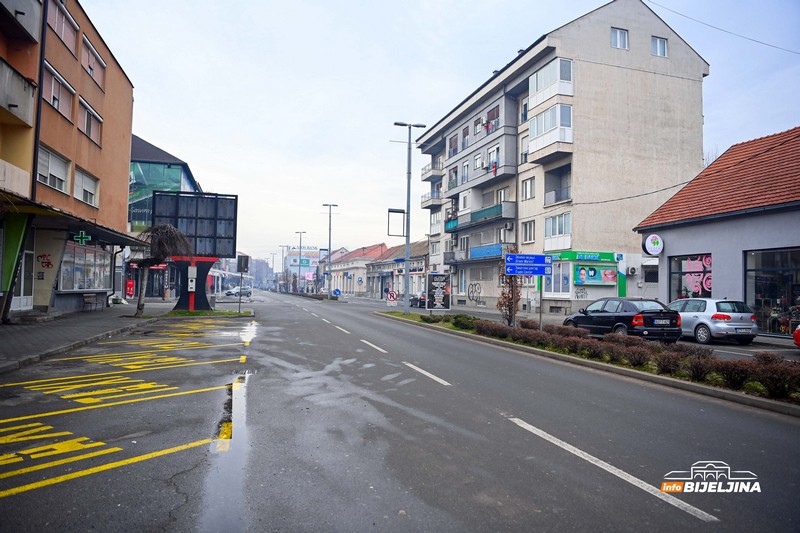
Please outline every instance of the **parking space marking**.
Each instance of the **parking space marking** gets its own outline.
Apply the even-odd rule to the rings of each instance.
[[[0,498],[4,498],[25,492],[57,484],[74,479],[113,469],[171,454],[212,443],[212,439],[201,440],[170,448],[114,462],[83,470],[72,472],[71,473],[0,491]]]
[[[403,364],[414,370],[419,373],[445,386],[452,386],[450,383],[412,364],[407,362],[403,362]]]
[[[55,394],[66,400],[86,404],[103,402],[112,399],[147,394],[157,394],[170,390],[176,390],[180,387],[154,382],[147,382],[130,378],[126,376],[107,376],[98,378],[80,378],[69,380],[63,380],[59,382],[27,386],[26,389],[47,394]]]

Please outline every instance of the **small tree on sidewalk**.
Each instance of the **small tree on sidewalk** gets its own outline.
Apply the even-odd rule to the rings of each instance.
[[[192,254],[192,247],[185,235],[172,225],[165,224],[152,226],[140,234],[141,239],[150,243],[150,256],[138,261],[139,269],[139,290],[137,308],[134,316],[138,318],[143,315],[145,303],[144,303],[150,267],[160,264],[170,256],[187,256]]]
[[[509,276],[504,274],[505,270],[505,261],[500,261],[500,273],[501,293],[498,299],[496,306],[507,325],[514,326],[516,316],[521,298],[521,293],[518,282],[517,276]],[[507,253],[517,253],[516,247],[511,247]]]

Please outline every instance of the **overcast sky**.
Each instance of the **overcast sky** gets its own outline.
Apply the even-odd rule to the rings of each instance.
[[[84,9],[134,85],[133,133],[186,162],[205,191],[239,195],[238,251],[257,257],[280,256],[280,244],[298,245],[297,231],[304,231],[303,246],[328,247],[328,212],[323,203],[339,204],[333,211],[333,247],[355,248],[381,242],[393,246],[405,240],[387,236],[387,208],[406,208],[406,130],[392,125],[396,121],[433,124],[537,38],[602,5],[604,0],[414,0],[389,2],[377,0],[314,0],[222,2],[213,0],[81,0]],[[796,0],[661,0],[646,3],[710,64],[710,75],[704,80],[705,152],[720,154],[736,143],[800,126],[800,3]],[[426,238],[428,211],[420,209],[420,198],[430,187],[420,180],[420,168],[430,161],[415,149],[412,156],[412,241]],[[424,130],[413,130],[414,139]]]

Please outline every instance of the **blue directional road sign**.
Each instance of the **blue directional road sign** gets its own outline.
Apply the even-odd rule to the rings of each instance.
[[[520,275],[531,276],[535,275],[539,276],[552,274],[552,256],[540,254],[505,254],[505,268],[504,273],[507,275]]]

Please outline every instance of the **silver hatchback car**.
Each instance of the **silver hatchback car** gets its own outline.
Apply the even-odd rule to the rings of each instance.
[[[677,299],[667,306],[681,314],[683,336],[692,337],[700,344],[707,344],[716,339],[732,339],[742,345],[750,344],[758,333],[757,318],[752,309],[745,302],[722,299],[702,298]]]

